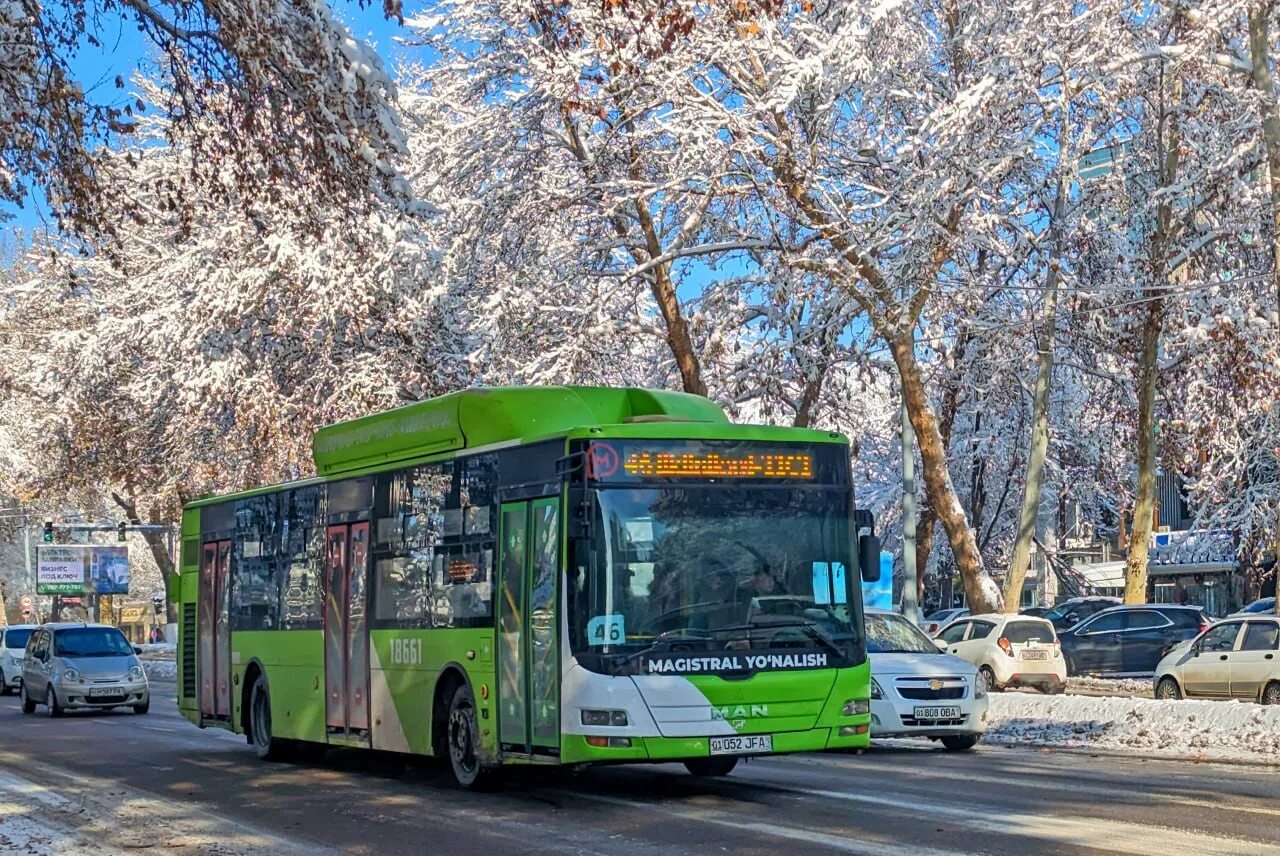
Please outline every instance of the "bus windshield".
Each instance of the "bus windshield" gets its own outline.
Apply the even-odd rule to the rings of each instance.
[[[854,579],[849,528],[849,492],[827,488],[700,487],[610,488],[597,491],[590,537],[576,542],[567,593],[572,651],[586,667],[608,670],[613,659],[648,650],[714,652],[799,648],[821,650],[843,665],[860,656],[858,587]]]

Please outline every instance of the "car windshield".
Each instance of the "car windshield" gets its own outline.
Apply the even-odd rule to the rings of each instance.
[[[1032,641],[1047,643],[1053,643],[1055,636],[1052,626],[1046,623],[1037,621],[1010,621],[1005,627],[1002,635],[1012,644],[1026,643]]]
[[[4,632],[3,641],[3,646],[12,649],[24,649],[33,630],[28,628],[25,629],[9,629]]]
[[[575,540],[567,587],[570,645],[581,662],[605,668],[601,660],[651,649],[697,651],[808,648],[840,657],[857,653],[860,587],[850,577],[854,567],[850,550],[848,491],[818,488],[683,486],[655,488],[609,488],[596,491],[590,536]]]
[[[99,657],[129,655],[134,652],[121,632],[114,628],[90,628],[61,629],[55,632],[54,654],[60,657]]]
[[[866,640],[868,653],[875,654],[898,653],[937,654],[941,653],[935,643],[912,623],[901,616],[890,614],[867,614],[865,618],[866,626]]]

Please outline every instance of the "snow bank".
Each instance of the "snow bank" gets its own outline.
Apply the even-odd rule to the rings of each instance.
[[[1122,678],[1114,679],[1094,677],[1068,677],[1067,682],[1067,692],[1072,693],[1092,695],[1107,695],[1150,698],[1153,694],[1153,678]]]
[[[1157,701],[1152,699],[1085,696],[1044,696],[1027,693],[991,694],[986,742],[1007,745],[1086,748],[1133,752],[1147,756],[1190,757],[1207,760],[1244,760],[1280,763],[1280,707],[1233,701]]]
[[[141,659],[141,663],[149,681],[176,681],[176,662],[172,660],[157,660]]]

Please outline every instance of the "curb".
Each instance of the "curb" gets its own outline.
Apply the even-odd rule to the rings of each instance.
[[[1257,760],[1234,758],[1216,758],[1200,755],[1151,755],[1112,749],[1098,749],[1076,746],[1060,746],[1049,744],[1002,742],[998,738],[990,739],[984,736],[980,745],[995,746],[1006,749],[1026,751],[1041,751],[1133,760],[1161,762],[1176,762],[1203,765],[1223,765],[1259,769],[1275,770],[1280,769],[1280,760]]]

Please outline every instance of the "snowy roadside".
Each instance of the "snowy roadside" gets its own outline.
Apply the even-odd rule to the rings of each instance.
[[[1067,677],[1067,693],[1072,694],[1087,695],[1153,698],[1153,676],[1137,678],[1104,678],[1088,676]]]
[[[159,643],[140,646],[143,650],[139,660],[149,680],[154,681],[176,681],[176,645],[169,643]]]
[[[1074,695],[1052,696],[1013,692],[991,695],[988,730],[983,742],[1002,745],[1105,750],[1155,757],[1188,758],[1210,761],[1243,761],[1280,764],[1280,708],[1235,701],[1158,701],[1151,699]]]

